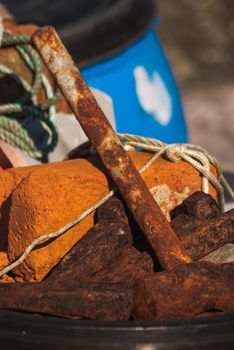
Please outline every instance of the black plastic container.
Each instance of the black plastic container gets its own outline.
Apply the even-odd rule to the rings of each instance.
[[[111,350],[122,349],[126,350],[130,349],[143,350],[178,350],[211,350],[234,349],[234,315],[221,316],[203,319],[153,322],[127,322],[123,323],[117,322],[82,321],[19,313],[7,312],[2,311],[0,314],[0,343],[1,349],[49,350],[53,349],[60,350],[80,349],[84,350],[99,349],[106,349]]]
[[[128,46],[132,42],[136,40],[146,29],[150,25],[153,15],[155,15],[156,10],[152,0],[58,0],[54,1],[42,0],[22,0],[18,1],[12,0],[3,0],[3,2],[10,10],[19,24],[32,23],[40,25],[54,25],[63,41],[74,59],[79,61],[80,68],[108,57]]]

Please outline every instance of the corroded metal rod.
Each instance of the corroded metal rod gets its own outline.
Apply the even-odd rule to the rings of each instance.
[[[170,226],[130,158],[122,146],[115,132],[108,121],[81,75],[75,64],[62,43],[53,27],[44,27],[35,32],[32,39],[34,44],[57,82],[61,90],[91,143],[95,148],[103,163],[132,213],[155,252],[163,268],[167,269],[171,269],[175,266],[185,263],[191,262],[191,258],[187,255],[185,250],[172,228]]]

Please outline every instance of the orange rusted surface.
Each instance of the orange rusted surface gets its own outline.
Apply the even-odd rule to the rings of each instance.
[[[6,226],[8,242],[7,250],[10,261],[12,261],[23,252],[33,239],[43,234],[52,232],[57,230],[78,216],[95,203],[107,193],[108,189],[108,183],[104,174],[98,171],[98,176],[94,181],[94,174],[97,173],[94,165],[83,160],[69,162],[57,163],[46,166],[41,166],[35,167],[33,171],[28,173],[15,189],[11,195],[9,205],[5,205],[6,215],[8,221]],[[41,280],[50,270],[93,225],[93,213],[56,240],[33,251],[25,262],[18,267],[14,271],[18,278],[32,281]]]
[[[118,138],[104,114],[85,82],[81,76],[79,71],[57,35],[54,28],[50,27],[45,27],[34,33],[32,40],[58,84],[65,97],[91,143],[95,148],[109,174],[117,187],[158,257],[161,264],[165,269],[170,269],[179,264],[191,261],[178,238],[164,216],[131,160],[122,146]]]
[[[0,251],[0,269],[4,268],[5,266],[9,264],[9,262],[6,252],[4,252]],[[7,275],[5,275],[0,278],[0,283],[9,283],[14,282],[14,279],[11,277]]]

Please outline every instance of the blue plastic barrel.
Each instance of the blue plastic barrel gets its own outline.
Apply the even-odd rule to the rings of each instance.
[[[120,52],[95,64],[89,66],[81,70],[82,74],[90,86],[98,89],[109,95],[112,99],[114,107],[116,126],[117,131],[121,133],[129,133],[158,138],[168,143],[177,142],[179,143],[187,141],[187,131],[179,91],[169,65],[159,41],[153,25],[152,28],[147,28],[144,33],[139,39]]]

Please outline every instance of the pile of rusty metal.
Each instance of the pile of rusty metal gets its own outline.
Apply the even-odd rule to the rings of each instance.
[[[78,70],[53,29],[46,27],[36,32],[33,37],[33,42],[56,80],[71,108],[85,131],[118,191],[120,198],[114,197],[98,209],[96,215],[96,223],[48,275],[42,282],[32,283],[0,284],[0,308],[42,313],[67,317],[103,320],[150,320],[184,318],[189,318],[201,315],[234,312],[234,263],[222,252],[221,262],[218,249],[234,241],[234,209],[223,214],[212,197],[199,192],[193,194],[171,212],[171,224],[167,221],[142,178],[132,162],[81,76]]]
[[[222,214],[213,198],[201,192],[196,192],[185,200],[182,204],[173,210],[171,224],[188,254],[194,262],[170,267],[166,272],[160,264],[154,251],[130,214],[126,212],[121,201],[115,196],[98,209],[96,215],[96,223],[42,282],[34,283],[20,283],[0,284],[0,308],[5,309],[42,313],[74,318],[113,320],[151,320],[189,318],[197,316],[234,312],[234,258],[232,263],[224,263],[229,255],[218,254],[220,247],[225,247],[226,242],[234,242],[234,210]],[[216,251],[216,257],[208,254]],[[220,255],[224,258],[220,264],[219,258]],[[166,231],[163,239],[167,241]],[[170,255],[170,251],[162,254]]]

